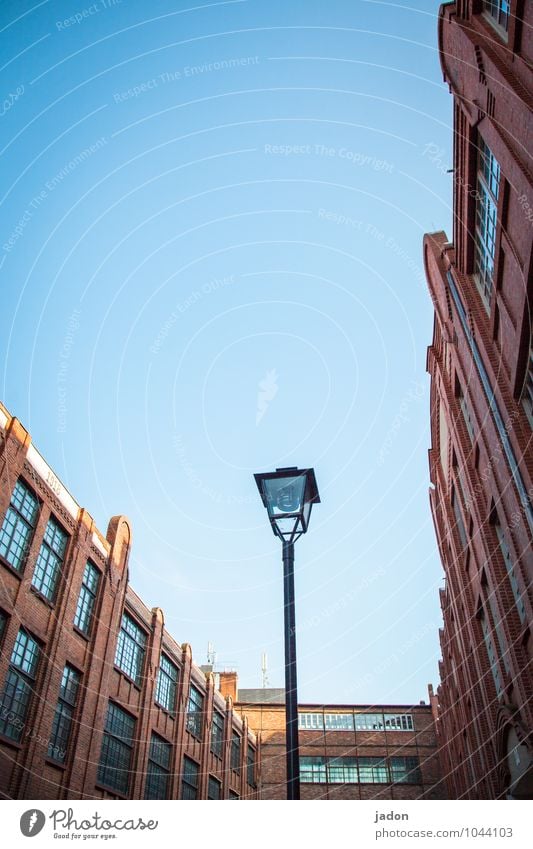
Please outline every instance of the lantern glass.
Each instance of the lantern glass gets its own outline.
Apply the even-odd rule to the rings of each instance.
[[[282,517],[288,514],[295,515],[293,514],[301,515],[303,507],[305,490],[306,479],[305,475],[266,479],[264,482],[264,487],[267,507],[269,514],[272,518]]]

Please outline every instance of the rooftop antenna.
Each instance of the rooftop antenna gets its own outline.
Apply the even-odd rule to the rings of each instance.
[[[209,641],[207,647],[207,661],[209,665],[214,666],[216,661],[216,654],[213,643]]]
[[[267,653],[263,651],[261,660],[262,678],[262,687],[267,688],[269,683],[268,674],[268,662]]]

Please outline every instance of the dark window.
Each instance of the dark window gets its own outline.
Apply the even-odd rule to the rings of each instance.
[[[237,731],[232,731],[231,748],[231,769],[237,772],[240,772],[241,762],[241,738]]]
[[[3,634],[4,632],[7,621],[7,616],[1,609],[0,611],[0,642],[1,644]]]
[[[87,562],[85,568],[74,620],[74,624],[83,632],[88,635],[90,631],[92,619],[100,577],[100,573],[91,562]]]
[[[115,661],[115,665],[132,679],[136,684],[140,684],[143,666],[146,641],[146,634],[127,613],[123,613],[121,627],[117,643]]]
[[[80,679],[80,674],[73,668],[67,664],[64,668],[59,694],[59,698],[56,707],[48,749],[48,756],[61,763],[65,761],[72,725],[72,721]]]
[[[183,765],[182,788],[182,799],[187,800],[192,800],[198,798],[199,765],[187,757],[184,757]]]
[[[252,746],[248,746],[247,755],[247,782],[250,786],[255,787],[255,751]]]
[[[0,732],[18,742],[21,738],[24,727],[34,683],[40,651],[38,644],[24,629],[20,629],[15,642],[0,702]]]
[[[240,798],[239,794],[234,791],[230,790],[229,793],[229,800],[239,800]]]
[[[128,791],[135,730],[135,719],[111,701],[108,706],[98,773],[98,781],[109,787],[115,789],[126,796]]]
[[[144,799],[167,799],[168,797],[172,746],[154,733],[153,733],[151,738],[148,765]]]
[[[222,758],[224,738],[224,716],[214,709],[212,718],[211,739],[211,752],[219,758]]]
[[[522,395],[522,400],[530,423],[533,428],[533,327],[532,329],[529,352],[528,367],[526,378]]]
[[[221,782],[212,776],[209,776],[208,787],[208,800],[219,800],[221,797]]]
[[[0,533],[0,553],[12,567],[18,571],[22,571],[31,542],[37,518],[39,503],[37,499],[20,479],[16,484],[12,495],[10,505],[6,513]]]
[[[175,712],[176,702],[176,696],[178,677],[178,669],[163,653],[160,658],[160,663],[157,680],[155,702],[171,713]]]
[[[37,560],[31,584],[44,596],[49,600],[53,599],[60,571],[63,563],[68,537],[66,533],[53,518],[49,518]]]
[[[390,760],[391,780],[396,783],[422,784],[422,779],[418,757],[392,757]]]
[[[191,683],[189,691],[189,696],[187,708],[187,716],[186,727],[188,732],[198,739],[202,739],[202,726],[203,704],[203,694]]]

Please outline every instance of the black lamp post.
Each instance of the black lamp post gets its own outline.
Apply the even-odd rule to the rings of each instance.
[[[312,505],[320,501],[314,470],[289,467],[277,469],[272,473],[255,474],[255,478],[263,503],[266,508],[274,534],[281,539],[283,549],[284,597],[285,676],[286,725],[287,799],[300,800],[297,679],[295,613],[294,574],[294,543],[303,534],[307,532]]]

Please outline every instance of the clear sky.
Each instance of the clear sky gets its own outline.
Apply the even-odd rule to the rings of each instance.
[[[283,624],[281,551],[259,499],[252,473],[287,465],[314,466],[322,500],[295,552],[300,701],[407,704],[427,698],[427,682],[437,682],[440,568],[428,502],[429,384],[424,362],[432,334],[432,307],[423,276],[422,237],[426,231],[450,229],[452,109],[437,57],[437,2],[412,0],[404,5],[376,0],[185,2],[5,0],[1,5],[1,230],[0,234],[2,401],[25,425],[50,465],[105,533],[110,516],[123,513],[133,521],[131,584],[149,606],[162,606],[168,629],[179,642],[191,642],[196,662],[205,662],[207,641],[214,643],[219,667],[237,667],[241,687],[261,686],[261,653],[268,652],[270,686],[283,686]]]

